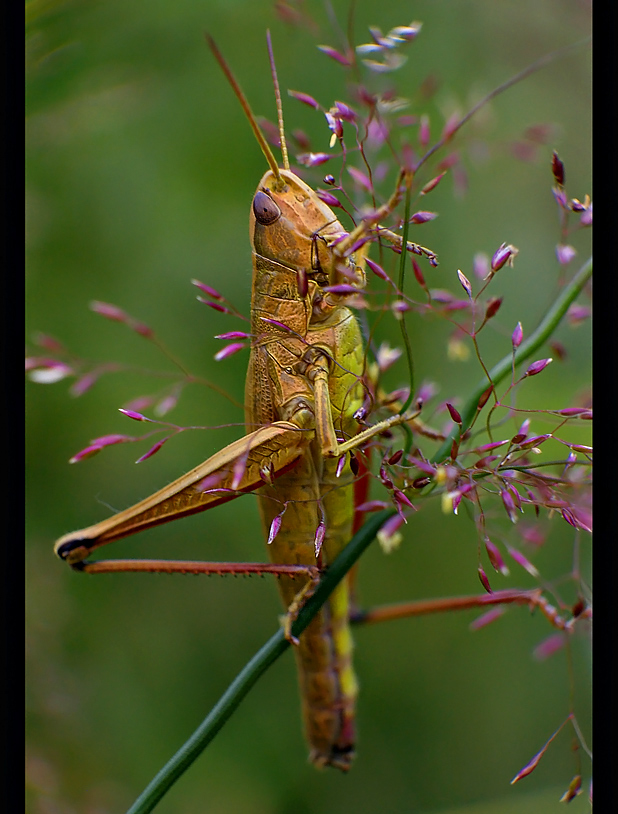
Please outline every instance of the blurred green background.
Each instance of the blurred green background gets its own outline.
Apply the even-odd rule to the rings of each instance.
[[[114,303],[148,324],[189,367],[243,401],[245,354],[217,365],[214,335],[243,325],[195,302],[194,276],[221,290],[241,311],[248,311],[251,264],[246,222],[254,189],[266,167],[240,109],[203,40],[204,29],[215,37],[259,115],[275,118],[264,31],[271,28],[282,88],[306,91],[326,106],[346,97],[341,68],[315,49],[316,43],[338,44],[323,4],[305,3],[317,27],[283,24],[268,1],[28,2],[27,336],[38,330],[57,336],[82,357],[170,371],[172,366],[139,336],[88,311],[92,298]],[[28,810],[34,814],[122,812],[202,719],[236,673],[275,629],[280,607],[270,580],[132,575],[80,577],[52,558],[53,539],[139,500],[192,467],[242,433],[239,427],[184,434],[136,469],[133,463],[148,445],[120,445],[71,468],[66,461],[92,438],[112,432],[138,434],[141,428],[116,412],[129,399],[161,388],[161,380],[130,373],[107,376],[81,398],[69,398],[67,382],[28,386],[27,523],[28,603]],[[468,627],[476,612],[422,618],[356,630],[356,664],[360,682],[358,759],[350,775],[316,771],[306,763],[293,661],[289,653],[268,672],[208,750],[156,809],[163,812],[431,812],[553,812],[575,771],[570,731],[563,731],[533,774],[513,788],[508,783],[568,714],[569,682],[565,651],[542,663],[534,660],[531,649],[552,631],[543,618],[514,607],[496,623],[473,634]],[[441,262],[429,285],[450,288],[457,267],[472,279],[472,256],[509,241],[521,250],[514,269],[501,271],[490,292],[506,299],[483,348],[490,363],[508,352],[510,332],[519,319],[530,334],[556,290],[559,273],[553,250],[560,237],[549,162],[554,148],[565,163],[569,197],[590,193],[590,52],[583,46],[500,96],[460,140],[470,186],[466,198],[454,196],[450,179],[441,184],[424,207],[441,213],[416,239],[436,250]],[[434,136],[455,106],[462,110],[536,58],[588,35],[591,3],[572,0],[433,2],[356,3],[355,43],[368,42],[367,24],[388,28],[419,19],[424,27],[395,83],[409,96],[430,73],[440,81],[437,94],[421,111],[432,116]],[[404,545],[388,558],[375,546],[361,563],[360,590],[364,604],[478,592],[476,534],[466,515],[444,516],[432,501],[408,523]],[[256,561],[264,557],[255,501],[252,497],[113,546],[108,555]],[[590,335],[586,325],[557,333],[568,354],[521,390],[520,406],[563,408],[589,383]],[[467,393],[480,377],[476,363],[448,360],[445,323],[409,318],[418,377],[440,383],[440,399]],[[187,389],[170,419],[180,424],[241,424],[242,412],[216,393],[196,385]],[[574,530],[557,518],[535,562],[548,580],[570,571]],[[572,643],[576,707],[585,735],[589,735],[589,644],[578,638]],[[328,134],[320,115],[284,97],[287,130],[303,127],[314,139],[314,150],[327,150]],[[510,146],[530,125],[554,123],[554,136],[528,164],[515,159]],[[535,581],[514,566],[511,578],[491,576],[494,587],[533,587]],[[574,267],[587,257],[588,234],[576,235]],[[570,805],[576,814],[589,808],[585,793]],[[487,160],[472,142],[482,136],[490,146]],[[333,3],[344,28],[349,3]],[[586,573],[589,553],[587,537],[580,552]]]

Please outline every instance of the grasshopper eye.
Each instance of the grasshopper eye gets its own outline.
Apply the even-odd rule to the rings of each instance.
[[[258,190],[253,200],[253,210],[256,220],[262,225],[269,225],[275,222],[281,215],[281,211],[275,202],[264,192]]]

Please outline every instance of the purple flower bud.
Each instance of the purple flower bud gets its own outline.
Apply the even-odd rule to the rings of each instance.
[[[292,130],[292,136],[295,141],[300,149],[307,151],[311,150],[311,145],[310,140],[303,130],[299,129]]]
[[[457,273],[460,283],[470,298],[472,297],[472,290],[470,282],[460,269]]]
[[[492,383],[481,395],[477,404],[477,411],[480,411],[485,405],[489,399],[492,394],[494,387]]]
[[[588,408],[580,407],[575,407],[571,408],[567,408],[556,411],[560,415],[570,417],[578,416],[578,417],[589,412]]]
[[[365,262],[368,267],[376,276],[385,281],[390,282],[390,278],[389,277],[379,264],[369,258],[365,258]]]
[[[360,470],[360,465],[357,457],[351,450],[349,454],[350,456],[350,468],[354,476],[357,476]]]
[[[564,186],[565,176],[564,164],[559,158],[557,153],[553,150],[552,157],[552,171],[554,178],[556,182],[559,186]]]
[[[296,157],[299,164],[303,166],[310,167],[318,166],[328,161],[333,156],[322,152],[317,153],[309,152],[307,153],[300,154]]]
[[[318,559],[321,550],[325,535],[326,531],[326,526],[323,520],[321,520],[316,529],[314,540],[314,545],[315,555]]]
[[[214,336],[216,337],[213,338],[225,340],[238,339],[248,339],[252,338],[252,335],[248,333],[239,331],[231,331],[226,333]]]
[[[493,456],[485,456],[478,460],[474,465],[475,469],[481,470],[489,467],[491,463],[499,458],[499,456]]]
[[[382,548],[386,553],[390,553],[399,544],[401,537],[398,531],[404,522],[404,518],[400,514],[396,514],[387,520],[379,531],[376,536]]]
[[[415,466],[423,472],[431,476],[435,474],[436,470],[436,466],[428,462],[416,457],[411,456],[409,459],[410,463]]]
[[[518,518],[517,517],[514,500],[510,492],[506,488],[500,492],[500,493],[506,512],[509,518],[512,523],[516,523]]]
[[[388,489],[394,489],[394,485],[392,481],[389,477],[387,472],[384,466],[382,465],[379,471],[379,476],[380,480],[384,486]]]
[[[509,442],[507,438],[506,440],[489,443],[476,448],[474,452],[479,453],[487,452],[500,447]]]
[[[491,272],[490,270],[489,257],[484,253],[480,252],[475,254],[473,261],[473,268],[475,276],[479,279],[483,280],[487,279]]]
[[[155,443],[146,453],[136,460],[136,463],[140,463],[149,458],[160,450],[164,443],[168,440],[170,436],[168,436]]]
[[[593,219],[593,208],[591,203],[587,210],[584,211],[580,217],[580,222],[582,226],[591,226]]]
[[[402,314],[410,310],[411,306],[403,300],[396,300],[391,303],[391,308],[395,316]]]
[[[491,261],[491,268],[495,273],[508,263],[512,267],[515,256],[518,254],[518,249],[511,245],[503,243],[494,254]]]
[[[498,311],[502,303],[503,299],[502,297],[493,297],[488,300],[486,310],[485,316],[485,320],[492,318]]]
[[[567,265],[573,258],[577,254],[576,249],[570,245],[558,244],[556,247],[556,255],[558,260],[561,265]]]
[[[524,374],[525,377],[539,374],[543,370],[552,362],[552,358],[548,358],[535,361],[529,366]]]
[[[241,487],[246,471],[249,451],[248,450],[239,456],[235,462],[233,468],[233,476],[231,484],[232,490],[236,491]]]
[[[536,767],[547,749],[553,737],[516,775],[511,781],[511,785],[530,774]]]
[[[102,436],[92,440],[90,444],[95,445],[102,447],[135,440],[135,439],[129,436],[118,434],[107,434],[109,435]]]
[[[322,291],[340,295],[355,294],[359,293],[359,289],[355,286],[347,284],[335,284],[337,285],[323,287]]]
[[[430,130],[429,119],[427,115],[422,115],[420,121],[418,137],[420,146],[425,148],[428,144],[430,139]]]
[[[141,396],[134,399],[127,403],[125,409],[141,412],[141,411],[150,407],[154,404],[155,398],[151,396]]]
[[[389,505],[387,502],[379,500],[372,500],[364,503],[355,508],[357,512],[371,512],[380,511],[389,507]]]
[[[219,472],[215,472],[205,477],[195,485],[196,492],[204,492],[202,493],[217,491],[229,491],[231,490],[216,489],[217,486],[221,481],[223,477],[223,473]]]
[[[387,463],[390,465],[394,465],[398,464],[403,456],[403,450],[399,449],[388,458]]]
[[[381,44],[375,42],[373,43],[368,43],[362,44],[356,47],[356,52],[362,55],[372,53],[379,53],[384,50],[384,46]]]
[[[38,346],[50,352],[61,353],[65,351],[64,345],[57,339],[51,335],[39,332],[36,332],[33,337],[33,342]]]
[[[492,608],[471,622],[469,626],[470,630],[477,630],[488,625],[503,615],[505,611],[504,607],[497,606]]]
[[[402,490],[395,489],[393,493],[393,497],[398,504],[402,504],[410,508],[414,509],[415,507]]]
[[[443,141],[448,141],[457,130],[460,124],[460,115],[457,111],[451,115],[444,126],[441,137]]]
[[[141,421],[152,422],[152,419],[147,418],[147,417],[140,413],[135,411],[123,408],[119,408],[119,411],[128,417],[132,419],[137,421]]]
[[[123,323],[127,323],[129,319],[128,315],[121,309],[114,305],[98,301],[92,301],[89,306],[92,311],[99,314],[112,321],[117,321]]]
[[[460,413],[457,410],[452,404],[447,402],[446,406],[453,422],[454,422],[460,425],[462,424],[462,421]]]
[[[71,386],[70,391],[71,395],[77,397],[82,395],[86,392],[97,382],[101,372],[98,373],[93,371],[93,372],[88,373],[81,377]]]
[[[321,189],[317,189],[316,192],[318,198],[331,207],[341,207],[341,203],[334,195],[327,191]]]
[[[154,334],[153,330],[148,326],[143,323],[136,321],[131,319],[129,323],[129,327],[136,331],[137,333],[146,338],[151,338]]]
[[[376,354],[376,358],[380,372],[384,372],[392,366],[401,356],[403,352],[401,348],[392,348],[386,343],[382,343],[379,348]]]
[[[413,271],[416,279],[420,286],[427,292],[427,285],[418,262],[414,258],[412,259]]]
[[[274,482],[274,466],[272,461],[262,463],[259,469],[260,479],[265,483],[272,486]]]
[[[349,173],[357,184],[371,193],[373,186],[371,180],[367,175],[367,174],[352,166],[347,167]]]
[[[513,332],[512,337],[512,344],[515,349],[519,347],[523,339],[523,329],[521,323],[522,322],[518,322]]]
[[[230,314],[231,312],[229,309],[217,302],[210,301],[198,296],[197,300],[208,306],[221,313]]]
[[[179,396],[179,392],[173,392],[158,402],[154,408],[157,416],[163,417],[175,407],[178,401]]]
[[[271,544],[277,535],[280,529],[282,521],[282,513],[274,517],[271,523],[268,536],[267,543],[269,545]]]
[[[338,116],[334,116],[331,112],[327,112],[323,115],[326,117],[329,129],[332,131],[334,137],[341,139],[343,135],[343,128],[341,120]],[[331,141],[331,146],[335,142]]]
[[[591,310],[589,307],[573,303],[569,308],[567,312],[567,320],[572,327],[576,327],[580,325],[591,316]]]
[[[335,49],[329,46],[317,46],[318,50],[319,50],[345,67],[349,67],[351,63],[348,58]]]
[[[536,578],[540,576],[537,568],[520,552],[507,545],[507,550],[512,559],[522,567],[532,576]]]
[[[28,376],[33,382],[47,384],[54,383],[61,380],[74,373],[73,369],[68,365],[62,362],[55,360],[48,360],[36,359],[32,358],[26,360],[26,368],[29,372]]]
[[[416,38],[422,27],[422,23],[415,21],[406,26],[397,26],[390,30],[389,36],[398,38],[410,41]]]
[[[426,211],[419,211],[414,213],[410,219],[410,222],[414,224],[419,224],[431,221],[437,217],[437,213]]]
[[[493,593],[489,581],[485,572],[481,565],[478,568],[478,575],[481,582],[483,586],[488,593]]]
[[[295,333],[292,328],[281,322],[270,318],[260,317],[261,321],[271,325],[287,333]]]
[[[69,459],[69,463],[73,464],[85,459],[93,456],[99,453],[103,447],[97,444],[92,444],[77,453]]]
[[[266,118],[261,116],[257,116],[258,122],[268,142],[275,147],[280,147],[280,133],[277,125]]]
[[[587,445],[573,444],[569,447],[575,451],[584,453],[588,454],[593,452],[593,447]]]
[[[345,464],[346,460],[346,456],[344,455],[340,457],[339,458],[337,462],[335,477],[338,478],[340,477],[343,471]]]
[[[566,635],[562,632],[552,634],[546,638],[535,647],[533,653],[534,657],[539,661],[542,661],[548,658],[563,648],[566,642]]]
[[[420,193],[422,196],[433,190],[439,183],[442,179],[446,173],[442,171],[442,173],[432,179],[426,184],[423,187]]]
[[[543,443],[548,439],[552,437],[551,434],[545,434],[529,437],[524,443],[520,442],[520,446],[523,448],[533,447],[537,447]]]
[[[446,170],[456,165],[459,161],[459,154],[455,151],[446,156],[438,165],[438,170]]]
[[[510,573],[497,547],[487,536],[484,541],[489,560],[496,571],[506,576]]]
[[[212,298],[221,301],[225,298],[215,289],[200,281],[196,279],[192,279],[191,283]]]
[[[288,90],[288,95],[302,103],[314,108],[315,109],[319,109],[320,107],[319,103],[311,96],[305,93],[291,90]]]
[[[581,793],[582,778],[579,774],[574,776],[569,785],[569,786],[558,802],[563,802],[567,803],[573,800],[577,796]]]
[[[353,109],[346,104],[339,101],[335,101],[335,106],[341,119],[351,123],[355,121],[357,117],[357,115]]]

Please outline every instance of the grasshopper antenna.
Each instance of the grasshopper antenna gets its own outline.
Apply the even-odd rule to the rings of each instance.
[[[282,153],[283,168],[286,170],[290,169],[284,125],[281,96],[271,40],[270,30],[267,30],[266,36],[272,77],[275,93],[281,153]]]
[[[248,101],[240,87],[218,47],[211,36],[206,32],[206,39],[212,52],[223,71],[241,105],[250,124],[261,149],[277,181],[282,187],[284,184],[279,167],[273,153],[262,132],[252,111]],[[284,163],[286,169],[288,168],[287,159],[287,149],[284,153],[285,160]],[[280,108],[280,100],[278,103]]]

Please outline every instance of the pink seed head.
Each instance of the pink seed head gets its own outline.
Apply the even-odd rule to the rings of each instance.
[[[314,108],[315,109],[319,109],[320,107],[319,103],[312,97],[306,93],[288,90],[288,95],[302,103]]]
[[[508,263],[512,268],[515,256],[518,254],[518,249],[509,244],[503,243],[494,254],[491,261],[491,268],[495,273]]]
[[[518,322],[512,334],[512,344],[515,349],[519,347],[523,339],[523,329],[521,323],[522,322]]]
[[[543,370],[553,361],[552,358],[548,358],[535,361],[529,366],[524,374],[527,377],[539,374]]]

